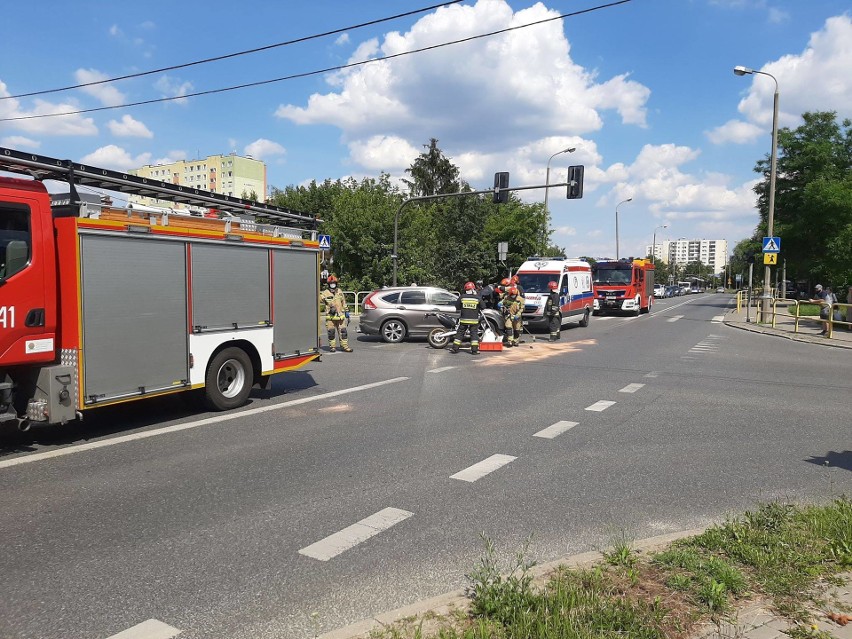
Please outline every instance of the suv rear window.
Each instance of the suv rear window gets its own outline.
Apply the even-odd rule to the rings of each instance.
[[[398,303],[399,295],[398,291],[383,295],[380,299],[385,302],[389,304],[394,304]]]

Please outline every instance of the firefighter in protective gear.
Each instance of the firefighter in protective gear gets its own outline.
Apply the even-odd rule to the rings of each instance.
[[[523,298],[525,292],[523,288],[520,283],[519,276],[514,274],[511,279],[511,286],[515,287],[518,291],[518,295]]]
[[[483,303],[476,290],[474,282],[467,282],[464,286],[464,292],[456,302],[456,307],[460,314],[460,318],[456,334],[450,350],[451,353],[458,353],[463,338],[468,331],[470,332],[471,354],[479,354],[479,320],[480,312],[483,308]]]
[[[503,312],[505,320],[505,331],[507,338],[507,346],[511,347],[518,345],[523,325],[522,322],[523,302],[516,287],[514,285],[508,289],[506,297],[503,300]]]
[[[497,309],[502,312],[503,306],[503,301],[508,293],[508,289],[512,286],[510,278],[503,278],[498,288],[498,298]],[[511,331],[509,330],[505,330],[505,320],[504,322],[504,329],[502,342],[504,346],[509,346],[508,336]]]
[[[544,315],[548,321],[550,336],[550,341],[556,341],[560,339],[561,322],[560,301],[557,282],[551,280],[548,284],[549,294],[546,300],[544,308]]]
[[[349,345],[346,325],[347,305],[343,293],[338,287],[337,278],[333,275],[329,275],[326,282],[326,287],[320,292],[320,303],[326,307],[326,326],[330,349],[331,353],[336,351],[336,340],[337,332],[340,333],[341,349],[345,352],[353,352]]]

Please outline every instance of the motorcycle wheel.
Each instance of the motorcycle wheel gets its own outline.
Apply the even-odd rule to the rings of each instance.
[[[436,349],[442,349],[446,347],[450,341],[448,336],[446,334],[448,329],[440,328],[434,328],[428,333],[427,339],[430,346]]]

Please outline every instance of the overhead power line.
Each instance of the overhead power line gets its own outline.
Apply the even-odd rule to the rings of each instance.
[[[347,64],[270,79],[182,95],[145,100],[118,105],[106,106],[56,113],[0,118],[0,122],[18,121],[83,114],[160,103],[233,91],[328,73],[393,59],[468,42],[554,21],[569,18],[628,3],[633,0],[618,0],[609,3],[529,23],[464,38],[393,54]]]
[[[14,99],[60,92],[104,84],[161,73],[228,59],[300,43],[366,27],[429,11],[441,7],[459,3],[464,0],[448,0],[441,3],[399,14],[325,32],[255,48],[203,59],[186,63],[84,83],[8,96],[0,96],[0,100]]]

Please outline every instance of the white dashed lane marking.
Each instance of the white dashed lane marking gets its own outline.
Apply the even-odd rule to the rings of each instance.
[[[632,383],[619,390],[619,392],[626,393],[634,393],[643,387],[646,384],[638,383]]]
[[[578,422],[566,421],[560,421],[534,434],[533,436],[548,439],[552,439],[578,425]]]
[[[441,367],[427,371],[427,372],[432,373],[438,373],[442,372],[456,368],[455,366],[443,366],[445,367]]]
[[[255,415],[287,408],[307,403],[314,402],[408,380],[408,377],[398,377],[386,380],[302,398],[266,406],[233,412],[138,433],[111,438],[25,456],[7,460],[0,461],[0,469],[78,453],[162,435],[249,417]]]
[[[648,373],[643,377],[650,378],[657,378],[659,375],[659,373],[655,371],[653,371]]]
[[[301,554],[322,561],[327,561],[401,522],[411,517],[413,513],[396,508],[388,507],[344,529],[298,551]]]
[[[109,637],[106,639],[170,639],[178,635],[181,631],[155,619],[150,619]]]
[[[714,316],[711,321],[714,323],[723,323],[724,319],[724,315],[720,315],[718,316]]]
[[[675,322],[684,317],[683,315],[676,315],[672,317],[667,319],[666,321],[669,322]]]
[[[590,411],[600,412],[605,410],[610,407],[616,403],[615,401],[601,400],[590,406],[584,409]]]
[[[450,478],[468,482],[473,482],[510,463],[517,458],[513,456],[501,454],[496,454],[484,460],[450,476]]]

